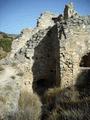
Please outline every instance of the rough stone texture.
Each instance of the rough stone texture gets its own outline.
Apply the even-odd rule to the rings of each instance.
[[[64,14],[64,18],[67,19],[71,17],[78,17],[78,15],[74,8],[73,3],[68,3],[70,4],[65,5]]]
[[[45,29],[49,27],[49,26],[53,26],[54,25],[54,21],[51,19],[54,17],[58,17],[56,15],[52,13],[47,11],[47,12],[42,13],[39,18],[37,22],[37,27],[39,27],[39,29]]]
[[[19,48],[22,48],[28,40],[32,39],[32,36],[36,33],[41,29],[45,29],[49,27],[52,27],[54,25],[54,21],[51,19],[54,17],[56,17],[56,15],[52,13],[48,12],[45,12],[41,14],[37,21],[37,27],[36,27],[33,29],[29,29],[27,28],[22,30],[20,35],[18,36],[17,37],[13,42],[12,45],[12,50],[10,54],[10,58],[11,56],[13,58],[15,53],[19,50],[21,49]]]
[[[31,79],[29,79],[31,83],[31,89],[32,87],[33,82],[35,82],[41,79],[45,80],[46,82],[47,83],[49,83],[50,85],[48,86],[48,84],[46,85],[49,87],[52,85],[56,85],[56,67],[57,65],[57,69],[58,69],[58,65],[55,64],[58,64],[59,62],[58,54],[57,54],[59,51],[57,35],[57,30],[56,25],[55,27],[46,29],[47,30],[39,30],[36,34],[35,33],[29,41],[28,40],[26,44],[21,50],[17,52],[15,56],[17,60],[18,60],[23,63],[26,68],[26,66],[25,62],[27,61],[27,68],[29,69],[28,72],[29,70],[29,75],[32,76]],[[23,58],[23,62],[22,59],[19,58]],[[29,88],[30,90],[30,85]],[[26,79],[25,80],[26,82]],[[50,83],[49,82],[50,80]]]
[[[10,54],[10,57],[13,57],[16,52],[22,47],[25,45],[26,41],[30,38],[32,30],[30,29],[26,29],[22,30],[20,35],[13,41],[12,46],[12,50]]]
[[[90,52],[90,46],[89,48],[90,40],[89,42],[90,38],[89,33],[88,28],[87,30],[88,25],[85,25],[83,20],[83,19],[79,18],[81,19],[75,19],[77,20],[71,19],[70,18],[70,22],[71,23],[67,23],[67,28],[65,30],[66,36],[67,34],[67,39],[64,39],[64,36],[60,41],[60,60],[61,76],[61,86],[62,88],[65,87],[71,86],[77,84],[77,81],[79,81],[78,77],[81,72],[80,66],[80,62],[83,56],[88,53]],[[82,84],[80,83],[78,82],[78,84]],[[67,21],[68,22],[69,22],[69,20]],[[82,20],[83,22],[81,22]],[[73,25],[72,23],[73,21]]]
[[[62,21],[58,20],[56,22],[51,19],[57,16],[50,13],[44,12],[46,13],[42,14],[37,23],[37,27],[31,30],[27,29],[23,30],[20,36],[16,39],[14,41],[12,45],[12,49],[11,53],[7,56],[7,58],[1,61],[0,64],[7,64],[11,65],[12,64],[16,64],[18,71],[18,68],[24,73],[22,77],[22,74],[20,78],[21,82],[21,85],[20,90],[18,89],[19,93],[20,91],[27,91],[33,94],[33,91],[37,92],[38,94],[42,94],[49,88],[60,86],[63,88],[69,87],[73,85],[79,85],[83,83],[83,79],[87,73],[81,69],[80,64],[84,55],[87,55],[87,53],[90,53],[90,16],[80,16],[76,17],[76,15],[72,7],[71,9],[70,7],[67,12],[68,14],[68,18],[66,21],[65,16],[63,18],[65,22],[64,24],[63,22],[63,29],[66,36],[66,40],[61,29],[61,22]],[[73,11],[69,14],[70,9]],[[80,79],[82,75],[82,82]],[[15,97],[18,99],[18,96]],[[14,85],[17,83],[13,83]],[[15,88],[16,90],[16,85]],[[17,100],[16,103],[17,105]]]
[[[79,84],[79,85],[83,83],[83,81],[79,80],[78,76],[79,78],[80,76],[79,77],[80,73],[82,75],[82,79],[85,77],[86,73],[84,73],[85,75],[82,74],[81,73],[83,72],[80,67],[80,62],[83,56],[88,54],[90,51],[89,42],[90,44],[89,38],[90,40],[89,32],[90,34],[90,16],[85,16],[87,17],[79,16],[77,18],[75,14],[75,17],[73,13],[73,17],[68,15],[68,19],[67,19],[65,24],[63,24],[64,28],[64,29],[66,36],[67,39],[64,38],[64,35],[62,35],[62,39],[60,36],[61,32],[60,33],[61,26],[61,22],[59,21],[57,21],[58,33],[58,37],[60,45],[60,66],[61,84],[60,84],[62,88],[67,87],[74,85]],[[90,67],[89,65],[88,67]]]

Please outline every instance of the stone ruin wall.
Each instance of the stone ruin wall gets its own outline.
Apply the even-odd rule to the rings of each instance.
[[[59,38],[60,34],[59,29],[61,28],[60,27],[57,21],[55,24],[54,21],[52,19],[53,17],[57,17],[56,16],[46,12],[44,17],[42,14],[38,21],[37,26],[36,28],[35,28],[30,32],[27,33],[30,35],[26,41],[25,42],[23,46],[21,45],[19,49],[14,55],[15,60],[18,61],[18,66],[25,72],[26,76],[23,80],[23,85],[22,85],[24,89],[32,89],[32,86],[34,90],[35,89],[39,86],[36,85],[34,86],[39,80],[42,81],[46,81],[44,82],[46,83],[42,82],[42,86],[44,84],[45,86],[49,88],[57,86],[61,86],[61,88],[63,88],[71,86],[76,84],[79,74],[83,71],[80,69],[80,65],[79,65],[82,58],[85,54],[89,53],[90,49],[89,44],[90,46],[90,40],[89,42],[90,37],[89,32],[90,34],[90,17],[86,17],[76,16],[76,14],[75,14],[67,19],[67,25],[65,25],[65,33],[67,38],[65,39],[63,35],[61,39]],[[25,31],[22,36],[27,34],[25,33]],[[48,22],[45,22],[47,17],[47,19],[50,19],[46,21]],[[72,9],[73,13],[76,13],[73,11]]]
[[[77,25],[73,26],[73,24],[70,28],[70,26],[66,28],[67,39],[64,39],[64,36],[60,41],[60,60],[61,76],[61,86],[62,88],[67,87],[74,85],[76,85],[78,83],[79,85],[82,84],[78,79],[79,75],[81,74],[82,70],[80,66],[80,62],[81,62],[83,56],[90,52],[90,32],[88,28],[88,25],[81,24],[80,26]]]
[[[1,109],[0,110],[3,111],[3,114],[10,113],[8,114],[16,112],[18,108],[18,100],[20,96],[20,95],[23,91],[27,91],[31,93],[30,94],[34,95],[33,91],[43,95],[43,90],[47,90],[48,88],[59,87],[63,88],[70,87],[74,85],[81,85],[83,82],[84,84],[83,79],[85,81],[84,76],[85,78],[88,71],[86,70],[82,70],[80,65],[82,60],[85,55],[89,58],[84,60],[86,61],[85,62],[89,68],[90,66],[90,16],[82,17],[78,15],[75,14],[71,15],[70,11],[69,13],[70,17],[66,20],[67,24],[65,24],[65,29],[66,39],[65,39],[63,33],[61,39],[60,36],[60,21],[55,22],[51,19],[55,17],[57,20],[57,16],[46,12],[45,13],[41,15],[38,22],[36,27],[33,29],[24,29],[21,33],[19,37],[14,40],[12,46],[12,50],[6,58],[0,61],[0,65],[3,65],[4,70],[0,72],[0,77],[2,77],[2,79],[0,82],[0,88],[1,86],[0,92],[1,94],[4,90],[3,98],[7,97],[7,93],[9,93],[8,99],[4,105],[3,103],[3,106],[5,110]],[[8,75],[8,76],[3,83],[4,77],[5,79],[4,75]],[[6,89],[9,85],[12,89],[8,90]],[[2,106],[2,101],[0,101],[0,106]],[[89,79],[90,77],[90,69],[89,71]],[[64,15],[67,15],[65,14],[69,11],[66,11]],[[71,12],[75,13],[73,10]],[[89,52],[89,57],[87,56],[88,54]],[[66,19],[66,16],[63,17]],[[7,72],[8,69],[8,74]]]
[[[59,53],[59,44],[58,37],[57,28],[55,25],[54,27],[50,28],[52,27],[43,30],[39,30],[36,34],[35,33],[29,41],[27,41],[26,45],[19,50],[15,55],[15,58],[18,62],[19,60],[19,66],[23,65],[28,68],[29,74],[32,77],[28,78],[30,79],[31,88],[33,85],[33,89],[38,89],[35,87],[39,87],[35,84],[37,84],[37,81],[42,80],[42,84],[45,84],[46,87],[53,87],[58,85],[59,87],[59,83],[57,83],[61,81],[59,81],[60,73],[59,58],[60,58]],[[24,88],[26,88],[27,84],[26,83],[26,78],[23,83],[24,84]],[[29,83],[28,86],[30,87]],[[27,66],[26,64],[27,62]],[[25,68],[24,69],[25,71]]]

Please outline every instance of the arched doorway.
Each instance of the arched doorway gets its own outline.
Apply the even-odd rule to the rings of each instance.
[[[83,74],[82,75],[83,80],[84,78],[83,83],[85,87],[86,87],[90,86],[90,53],[85,54],[82,58],[80,63],[80,67],[82,71]]]
[[[79,91],[82,97],[83,96],[90,96],[90,91],[89,93],[90,89],[90,53],[85,54],[83,57],[82,57],[79,65],[81,70],[81,72],[78,77],[77,79],[77,83],[76,84]]]
[[[83,56],[80,63],[80,67],[90,67],[90,53],[87,53],[87,54]]]

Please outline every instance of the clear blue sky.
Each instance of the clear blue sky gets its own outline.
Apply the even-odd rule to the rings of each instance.
[[[9,33],[20,33],[20,31],[24,28],[30,28],[35,26],[36,25],[36,21],[40,14],[41,13],[45,11],[50,11],[56,13],[62,13],[65,5],[66,4],[70,1],[72,1],[74,4],[77,11],[82,15],[90,15],[90,0],[0,0],[0,31],[6,32]]]

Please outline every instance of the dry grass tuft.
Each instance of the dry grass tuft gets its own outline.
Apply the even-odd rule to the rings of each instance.
[[[25,91],[21,93],[19,101],[19,111],[17,114],[16,113],[15,120],[40,120],[41,112],[41,103],[37,95],[33,94],[31,94],[28,92]]]
[[[42,120],[90,120],[90,98],[89,96],[87,97],[83,97],[81,100],[80,96],[79,91],[75,90],[74,92],[72,88],[61,89],[59,88],[52,88],[54,89],[50,89],[45,93],[44,98],[44,104],[43,111],[44,111],[42,116]]]

